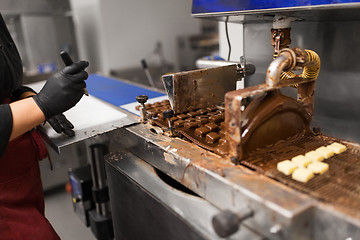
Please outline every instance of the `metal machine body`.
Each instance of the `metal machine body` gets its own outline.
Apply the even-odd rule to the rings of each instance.
[[[360,82],[357,80],[360,73],[360,65],[357,57],[360,53],[359,45],[360,27],[360,21],[356,20],[351,20],[347,21],[296,21],[291,23],[291,42],[290,47],[294,46],[316,50],[321,59],[321,69],[316,84],[316,96],[314,102],[314,113],[312,126],[320,127],[323,133],[343,139],[356,142],[360,142],[359,134],[360,130],[359,120],[360,118],[360,111],[357,105],[360,100],[358,89],[360,89]],[[249,22],[244,24],[244,43],[245,55],[248,61],[254,63],[257,69],[254,75],[248,76],[245,83],[247,87],[263,83],[264,81],[266,69],[273,57],[273,51],[270,41],[271,36],[270,31],[272,23],[263,23]],[[289,94],[295,95],[293,91],[288,91]]]
[[[168,136],[179,136],[173,133],[173,115],[160,119],[162,113],[156,112],[149,113],[148,123],[124,127],[112,139],[115,145],[122,147],[122,151],[110,153],[106,158],[107,171],[111,173],[109,179],[110,201],[113,211],[115,238],[127,233],[120,225],[128,213],[128,203],[120,198],[119,178],[130,180],[125,184],[139,187],[140,191],[148,194],[185,223],[192,225],[192,229],[207,239],[229,238],[236,239],[360,239],[360,224],[358,174],[360,161],[359,128],[358,94],[359,82],[357,78],[359,70],[357,59],[360,50],[357,46],[358,38],[347,38],[348,33],[358,35],[359,1],[340,1],[338,5],[327,1],[314,1],[310,3],[302,1],[268,3],[257,1],[195,1],[193,7],[193,16],[244,23],[245,59],[256,66],[256,74],[245,77],[245,89],[227,92],[225,96],[225,106],[218,107],[216,114],[220,115],[225,112],[225,134],[229,143],[229,152],[224,155],[211,152],[188,134],[187,129],[181,128],[182,139]],[[309,138],[303,138],[304,142],[297,142],[292,138],[279,144],[284,151],[280,153],[267,147],[252,157],[252,161],[243,161],[241,129],[243,112],[248,105],[243,99],[289,86],[299,84],[297,91],[287,87],[284,92],[298,100],[309,120],[314,119],[311,126],[319,126],[325,135],[309,132]],[[272,169],[281,154],[293,151],[292,144],[304,150],[309,146],[316,147],[338,140],[349,146],[348,154],[333,160],[330,174],[305,186],[277,174]],[[205,96],[206,91],[191,91],[196,85],[197,75],[202,80],[212,78],[206,74],[224,68],[235,69],[234,65],[207,71],[203,70],[169,75],[164,78],[170,102],[175,114],[189,111],[189,115],[195,115],[192,111],[210,104],[219,104],[218,98],[211,103]],[[176,201],[170,203],[167,198],[172,194],[163,195],[138,176],[146,169],[153,171],[151,166],[159,170],[189,189],[214,208],[200,207],[189,215],[186,206]],[[279,51],[286,46],[315,50],[322,60],[321,71],[316,81],[302,74],[280,81],[280,73],[298,67],[304,67],[302,59],[306,54],[300,49]],[[277,12],[297,19],[291,25],[291,40],[282,45],[273,44],[279,48],[275,51],[272,44],[271,22]],[[161,229],[146,229],[146,221],[137,226],[147,233],[157,232]],[[215,88],[202,83],[210,96]],[[159,224],[176,221],[160,218]],[[180,83],[185,79],[188,87],[183,89]],[[189,236],[178,234],[176,238],[185,239]],[[150,214],[152,209],[144,207],[143,211]],[[157,176],[153,174],[151,178],[157,183]],[[340,185],[354,181],[355,185]],[[274,51],[278,57],[272,62]],[[213,218],[208,216],[209,211],[213,213]],[[286,58],[277,65],[272,64]],[[189,98],[182,97],[191,92]],[[313,60],[306,59],[307,64]],[[117,205],[120,200],[123,206]]]
[[[134,157],[143,161],[158,169],[199,195],[202,199],[214,206],[213,216],[226,209],[236,212],[244,207],[250,207],[254,212],[253,217],[244,220],[237,234],[244,234],[250,230],[254,237],[249,239],[356,239],[360,237],[360,224],[358,212],[347,212],[342,209],[322,202],[298,191],[290,188],[272,179],[259,174],[241,165],[235,165],[219,156],[186,141],[157,134],[151,130],[152,126],[140,124],[121,129],[121,133],[113,137],[114,144],[121,146],[127,150],[113,153],[106,157],[108,176],[110,183],[115,176],[125,170],[119,170],[119,166],[129,161],[132,162]],[[109,185],[110,195],[110,202],[112,206],[115,236],[118,237],[116,228],[120,226],[121,212],[113,209],[126,209],[127,205],[119,205],[114,199],[119,199],[118,187],[111,183]],[[200,218],[206,223],[209,233],[213,233],[211,226],[211,220],[194,211],[192,216],[182,216],[184,220],[198,228],[198,222],[190,220]],[[137,185],[145,189],[144,191],[163,200],[157,193],[148,188],[146,184],[138,183],[139,172],[137,175],[132,177]],[[187,205],[173,203],[178,212],[182,212]],[[124,173],[130,175],[138,172],[131,168]],[[212,234],[206,239],[217,239],[216,235]],[[158,181],[156,176],[152,177],[151,183]],[[130,152],[132,157],[126,156],[125,152]],[[163,202],[163,205],[168,206],[169,202]],[[181,234],[178,239],[184,239]],[[244,239],[235,236],[234,239]],[[121,184],[117,180],[114,184]],[[137,230],[142,224],[136,226]],[[142,204],[147,205],[146,201]]]

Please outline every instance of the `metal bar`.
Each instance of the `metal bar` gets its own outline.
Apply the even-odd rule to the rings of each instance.
[[[91,169],[93,180],[93,187],[96,189],[102,189],[106,187],[107,187],[106,175],[105,168],[104,160],[104,156],[107,152],[106,146],[102,144],[94,144],[90,146],[91,152]],[[108,203],[99,203],[95,202],[96,210],[98,214],[104,216],[108,216],[109,212],[109,208]]]

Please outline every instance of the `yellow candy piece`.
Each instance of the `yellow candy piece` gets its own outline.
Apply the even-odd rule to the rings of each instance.
[[[309,181],[310,179],[314,177],[314,173],[309,169],[305,168],[298,168],[293,172],[292,177],[294,180],[299,181],[305,183]]]
[[[278,171],[279,171],[285,174],[285,175],[289,175],[297,168],[299,167],[294,163],[288,160],[286,160],[279,162],[277,165],[277,167]]]
[[[324,160],[324,156],[320,153],[315,151],[311,151],[307,153],[306,152],[305,157],[306,157],[310,159],[314,162],[318,161],[322,161]]]
[[[327,146],[327,148],[332,150],[333,151],[337,154],[339,154],[345,151],[348,148],[344,145],[339,143],[336,143],[336,142],[332,144]]]
[[[295,157],[293,157],[291,161],[297,165],[297,166],[301,167],[305,167],[312,162],[312,160],[308,158],[303,155],[299,155]]]
[[[319,174],[323,174],[324,173],[329,169],[329,165],[327,163],[321,162],[314,162],[310,164],[306,167],[315,173]]]
[[[316,149],[315,152],[317,152],[322,155],[325,159],[327,159],[333,156],[334,155],[334,151],[330,148],[328,148],[323,146],[321,147]]]

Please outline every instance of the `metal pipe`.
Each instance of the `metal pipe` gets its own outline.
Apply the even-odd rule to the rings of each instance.
[[[276,58],[272,61],[267,70],[266,78],[266,82],[271,88],[279,84],[280,78],[282,72],[290,70],[294,68],[296,61],[296,56],[294,52],[290,49],[283,49]]]
[[[317,53],[313,51],[309,50],[303,50],[298,48],[290,49],[287,48],[280,51],[279,55],[272,61],[268,68],[266,76],[266,83],[272,87],[278,85],[279,81],[297,77],[314,81],[317,79],[320,69],[320,59]],[[304,68],[302,74],[298,75],[290,71],[296,67],[295,66]]]

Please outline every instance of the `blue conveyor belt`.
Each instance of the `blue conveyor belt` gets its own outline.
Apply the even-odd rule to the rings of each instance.
[[[86,83],[89,94],[118,107],[125,104],[136,102],[136,96],[141,95],[146,95],[150,98],[154,98],[157,97],[166,95],[160,92],[155,91],[145,88],[122,82],[118,80],[96,74],[90,74],[88,79]]]

